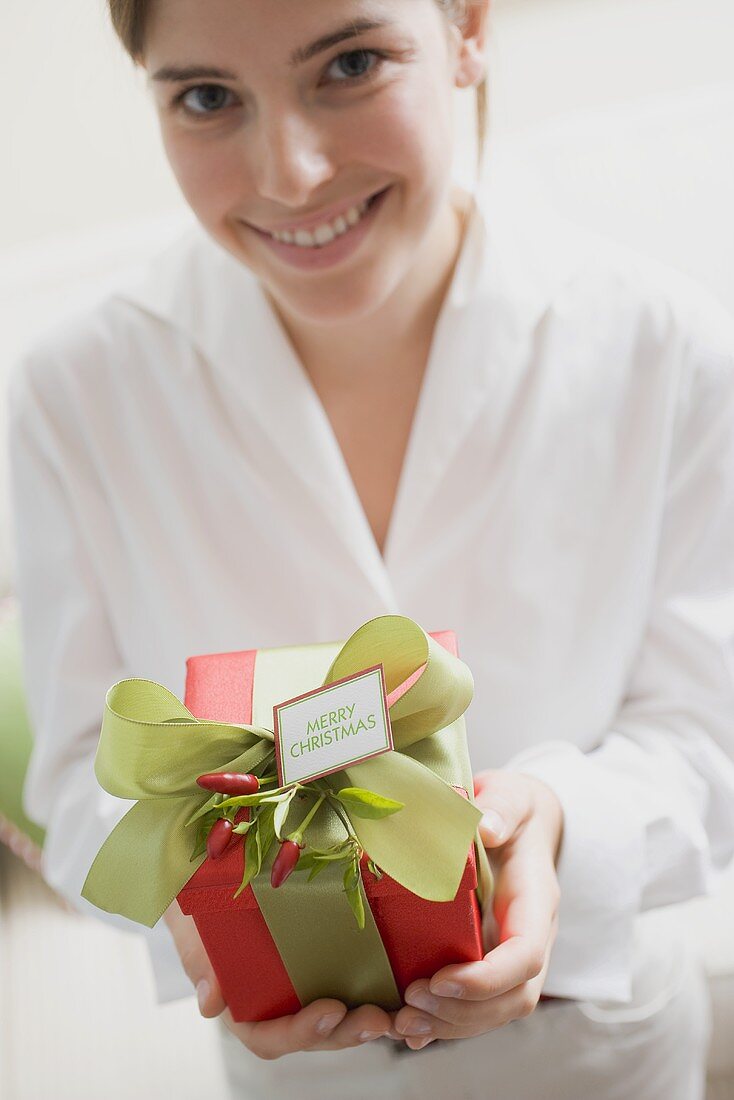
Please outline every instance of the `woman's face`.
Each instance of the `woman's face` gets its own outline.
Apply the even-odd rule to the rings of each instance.
[[[153,89],[167,156],[187,202],[210,235],[254,272],[286,308],[309,320],[340,320],[370,314],[417,265],[431,260],[430,242],[448,206],[452,156],[452,89],[459,75],[462,35],[430,0],[152,0],[146,30],[145,67]],[[385,193],[365,213],[363,203],[380,191]],[[292,233],[290,241],[272,240],[274,231]]]

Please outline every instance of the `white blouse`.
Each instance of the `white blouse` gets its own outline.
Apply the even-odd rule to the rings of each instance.
[[[636,913],[711,891],[734,852],[734,320],[706,291],[674,271],[536,210],[518,208],[487,191],[476,204],[435,332],[382,558],[326,413],[256,277],[195,223],[118,289],[45,334],[12,369],[8,389],[8,429],[16,588],[21,602],[25,683],[36,739],[25,790],[25,811],[48,830],[42,863],[47,880],[81,910],[147,937],[161,1002],[194,994],[162,920],[152,931],[96,909],[78,895],[102,841],[131,805],[98,788],[93,765],[106,690],[124,676],[158,680],[183,699],[187,655],[347,638],[363,621],[383,613],[405,613],[430,631],[453,628],[476,685],[466,719],[473,769],[512,768],[534,774],[556,790],[566,817],[558,870],[561,893],[558,931],[544,990],[550,996],[629,1001],[632,930]]]

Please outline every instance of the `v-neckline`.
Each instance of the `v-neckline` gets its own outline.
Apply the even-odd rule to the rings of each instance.
[[[248,435],[243,444],[249,469],[286,505],[293,495],[303,537],[321,539],[324,559],[338,569],[340,585],[362,586],[370,608],[369,589],[387,611],[396,608],[395,591],[409,594],[424,550],[448,515],[446,478],[483,412],[487,413],[487,446],[497,443],[521,374],[531,359],[535,330],[570,266],[557,258],[568,255],[570,264],[576,263],[565,222],[557,223],[549,235],[546,211],[541,225],[517,204],[516,188],[510,194],[495,186],[472,193],[466,232],[450,285],[437,318],[394,499],[384,549],[381,553],[325,410],[254,273],[195,222],[155,259],[123,279],[113,295],[181,332],[198,354],[194,362],[227,380],[234,426]],[[441,516],[430,506],[440,498],[443,502]],[[543,248],[538,252],[534,238],[543,233]]]
[[[463,238],[450,281],[435,321],[418,396],[404,453],[384,543],[384,552],[380,549],[333,427],[322,401],[278,314],[258,280],[257,292],[273,338],[279,346],[278,362],[282,362],[301,392],[310,416],[315,418],[321,444],[325,447],[328,464],[346,511],[344,523],[354,525],[347,530],[357,533],[351,546],[364,548],[363,564],[380,589],[387,602],[397,608],[390,578],[408,502],[408,493],[417,483],[421,451],[425,451],[426,434],[431,432],[431,396],[436,387],[443,345],[450,335],[457,308],[463,303],[463,292],[474,268],[469,271],[476,235],[476,223],[479,216],[476,197],[469,192],[469,204]]]

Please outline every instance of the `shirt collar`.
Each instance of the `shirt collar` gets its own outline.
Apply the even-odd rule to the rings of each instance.
[[[507,193],[489,184],[471,196],[468,222],[462,247],[444,305],[447,312],[463,309],[480,300],[496,315],[502,312],[518,328],[533,327],[548,304],[564,270],[563,257],[568,254],[567,230],[546,210],[519,207]],[[249,328],[254,318],[274,313],[255,274],[209,235],[197,221],[190,222],[170,244],[126,277],[112,294],[185,333],[216,366],[227,358],[227,348],[238,327]]]
[[[386,611],[400,611],[397,591],[411,584],[417,554],[435,536],[432,503],[463,448],[472,445],[474,424],[484,414],[487,440],[501,436],[501,424],[515,387],[532,360],[535,327],[548,307],[570,253],[566,236],[551,240],[549,218],[534,219],[529,208],[516,213],[491,191],[474,196],[460,254],[437,323],[395,500],[384,557],[380,553],[327,415],[257,278],[195,223],[116,292],[117,296],[183,333],[204,354],[212,371],[221,371],[248,420],[258,425],[263,461],[272,477],[274,470],[289,470],[288,492],[298,485],[350,559]]]

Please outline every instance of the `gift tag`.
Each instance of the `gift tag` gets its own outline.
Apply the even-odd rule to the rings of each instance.
[[[276,759],[280,786],[316,779],[392,749],[393,745],[382,663],[273,706]]]

